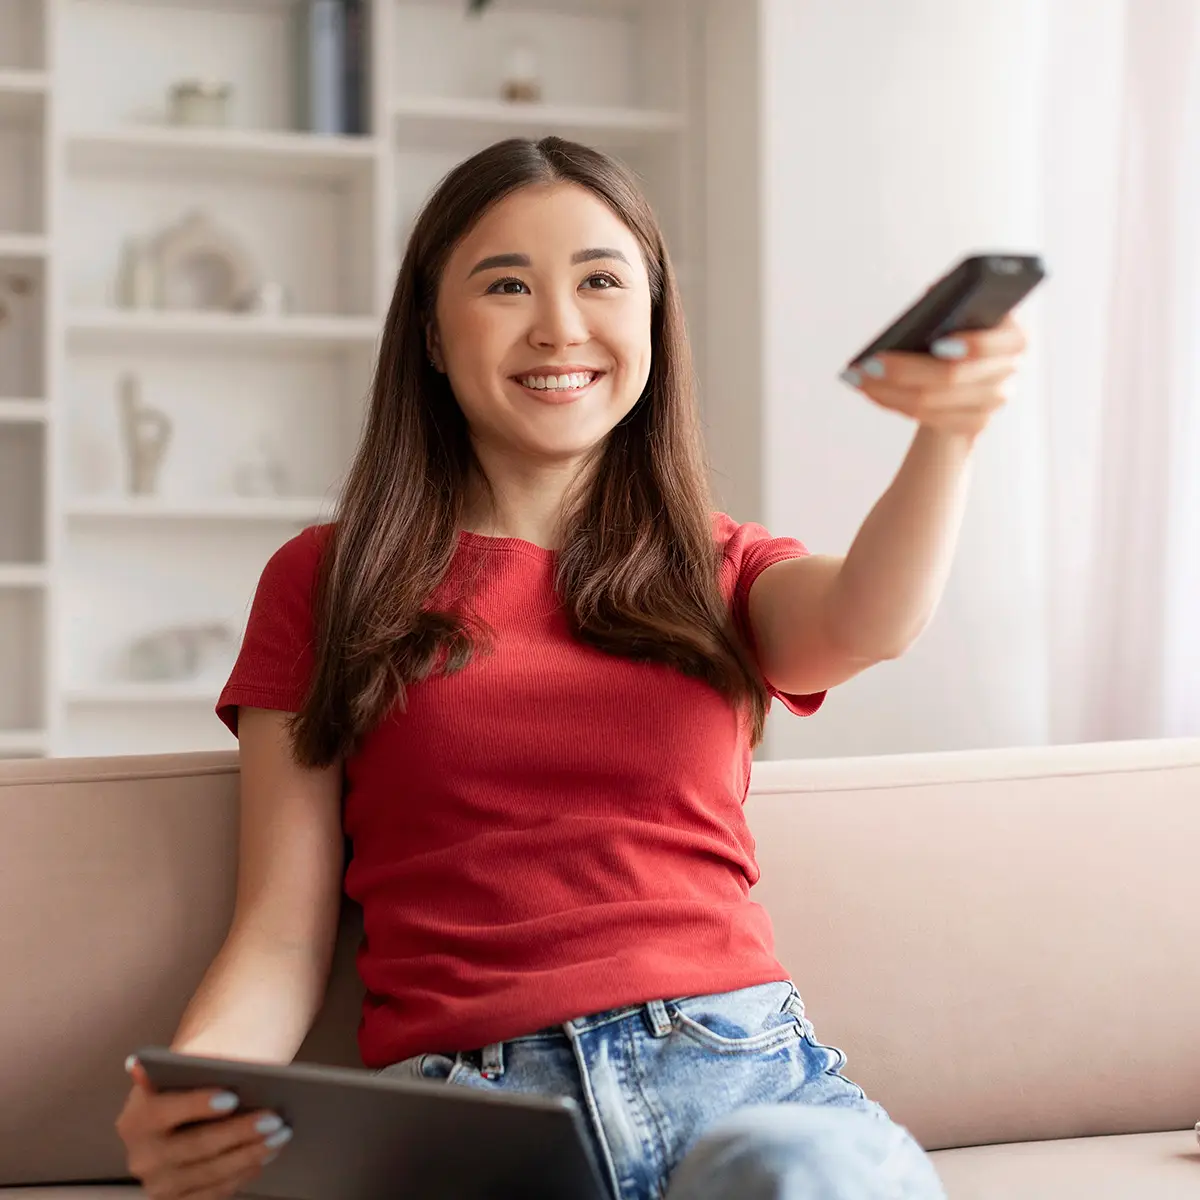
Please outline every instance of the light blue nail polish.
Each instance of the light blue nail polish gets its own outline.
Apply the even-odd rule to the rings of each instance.
[[[264,1135],[274,1133],[283,1128],[284,1122],[280,1117],[274,1114],[267,1114],[260,1118],[256,1123],[255,1127],[257,1132]]]
[[[218,1112],[230,1112],[238,1106],[238,1098],[235,1094],[228,1092],[222,1092],[213,1097],[210,1102],[211,1109]]]
[[[851,368],[841,372],[840,378],[852,387],[858,387],[861,383],[861,377],[858,371]]]
[[[289,1127],[284,1127],[264,1140],[264,1146],[271,1149],[276,1149],[288,1143],[293,1138],[293,1130]]]
[[[884,364],[879,359],[872,357],[864,362],[862,366],[863,371],[868,375],[877,379],[881,378],[885,375],[886,369]]]
[[[966,343],[960,339],[954,338],[941,338],[933,343],[930,350],[934,356],[945,359],[960,359],[965,357],[967,352]]]

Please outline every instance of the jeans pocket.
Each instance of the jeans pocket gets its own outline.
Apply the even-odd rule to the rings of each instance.
[[[795,988],[788,982],[775,982],[718,994],[691,997],[667,1002],[667,1011],[677,1032],[706,1049],[723,1054],[759,1054],[773,1051],[784,1045],[796,1043],[802,1031],[794,1010]]]
[[[375,1075],[391,1078],[414,1081],[454,1083],[466,1069],[460,1054],[452,1056],[439,1053],[423,1053],[390,1065],[377,1071]]]
[[[825,1044],[817,1040],[813,1026],[806,1018],[802,1018],[802,1040],[813,1064],[814,1070],[840,1085],[847,1085],[856,1095],[856,1099],[867,1100],[865,1092],[859,1085],[841,1073],[847,1062],[847,1057],[843,1050],[836,1046]]]

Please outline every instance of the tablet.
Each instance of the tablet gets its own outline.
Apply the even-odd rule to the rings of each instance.
[[[265,1166],[247,1194],[291,1200],[480,1200],[607,1200],[579,1107],[571,1098],[494,1094],[434,1081],[404,1080],[357,1070],[309,1064],[269,1065],[183,1055],[152,1045],[135,1053],[157,1091],[216,1087],[237,1093],[243,1108],[275,1111],[295,1132],[277,1160]]]

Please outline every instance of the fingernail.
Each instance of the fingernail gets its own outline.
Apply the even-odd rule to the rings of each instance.
[[[131,1073],[133,1069],[137,1064],[137,1060],[135,1055],[131,1054],[125,1059],[124,1068],[127,1073]]]
[[[235,1094],[228,1092],[221,1092],[214,1096],[210,1101],[210,1106],[212,1110],[219,1112],[227,1112],[231,1111],[237,1107],[239,1102],[238,1098]]]
[[[881,378],[885,375],[885,365],[878,359],[873,357],[862,363],[862,370],[868,375],[876,379]]]
[[[937,357],[945,359],[959,359],[965,357],[967,350],[966,343],[960,339],[954,338],[941,338],[934,342],[930,348],[930,352]]]
[[[264,1140],[264,1146],[273,1149],[281,1147],[287,1144],[293,1137],[293,1130],[289,1127],[284,1127]]]
[[[257,1132],[261,1134],[271,1134],[283,1128],[284,1122],[280,1117],[274,1114],[267,1114],[260,1118],[256,1123],[255,1127]]]
[[[269,1164],[274,1161],[279,1157],[279,1151],[273,1151],[262,1159],[262,1164],[265,1165]]]
[[[861,377],[858,371],[851,368],[846,370],[841,373],[840,378],[851,386],[858,387],[861,383]]]

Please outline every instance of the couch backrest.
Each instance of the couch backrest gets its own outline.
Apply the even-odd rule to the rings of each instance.
[[[845,1071],[914,1131],[926,1148],[1190,1128],[1200,1115],[1200,739],[814,762],[763,762],[755,768],[751,813],[763,878],[755,893],[774,918],[780,957],[792,973],[821,1039],[842,1046],[850,1057]]]
[[[1180,1128],[1193,1122],[1200,1097],[1200,870],[1200,741],[954,755],[756,764],[749,808],[764,878],[755,892],[775,920],[780,955],[800,987],[820,1038],[848,1050],[850,1073],[931,1148],[1018,1139]],[[237,766],[234,752],[0,764],[0,1185],[119,1177],[124,1161],[112,1124],[127,1087],[121,1061],[140,1043],[166,1042],[229,925],[236,872]],[[309,1061],[357,1065],[355,1035],[361,991],[353,966],[361,923],[348,905],[326,1007],[299,1055]]]

